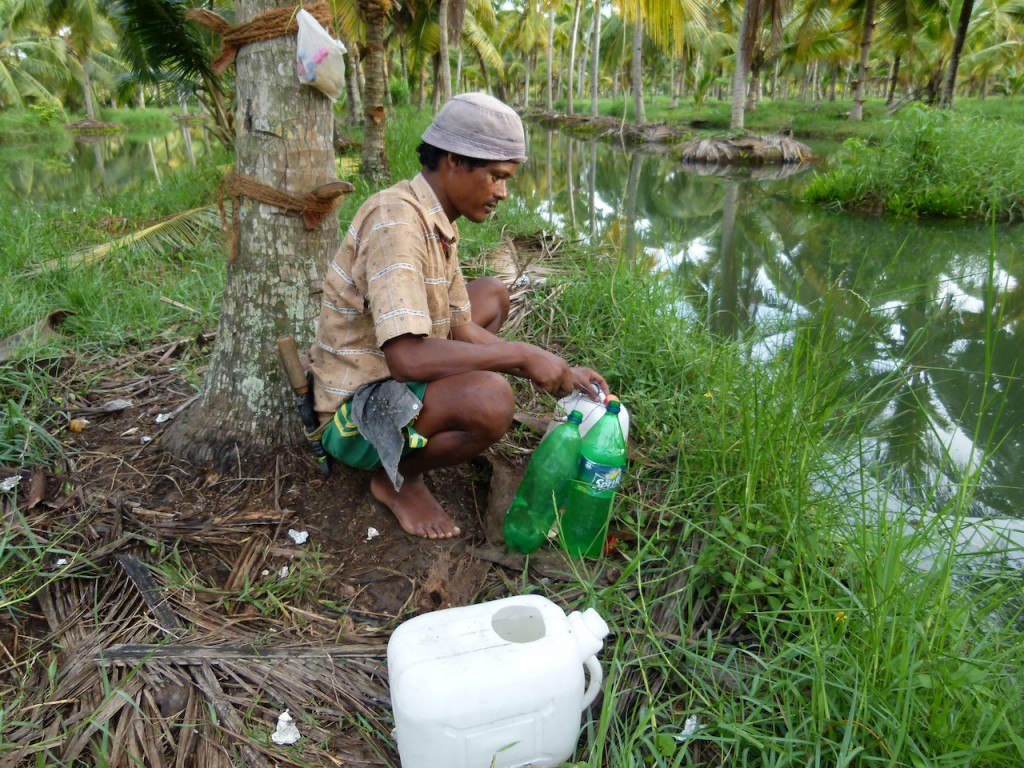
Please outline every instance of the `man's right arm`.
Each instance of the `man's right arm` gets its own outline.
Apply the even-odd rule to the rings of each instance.
[[[565,396],[579,389],[592,395],[594,384],[598,384],[604,392],[608,391],[607,383],[599,374],[586,367],[571,368],[561,357],[539,347],[523,342],[497,340],[493,343],[473,343],[450,339],[434,339],[406,334],[392,339],[385,343],[383,349],[389,370],[395,379],[401,381],[430,381],[450,375],[472,371],[483,370],[509,374],[530,380],[537,388],[556,396]]]

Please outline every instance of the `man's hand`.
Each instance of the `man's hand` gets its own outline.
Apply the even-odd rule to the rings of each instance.
[[[527,360],[519,375],[531,380],[535,388],[557,397],[564,397],[576,391],[583,391],[592,401],[601,402],[604,394],[608,393],[608,385],[601,375],[587,367],[570,368],[562,358],[544,349],[531,345],[524,345],[530,349]],[[600,396],[595,389],[595,385],[600,389]]]

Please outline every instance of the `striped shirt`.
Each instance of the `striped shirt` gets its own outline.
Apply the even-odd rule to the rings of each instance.
[[[471,321],[469,298],[458,259],[458,226],[449,221],[431,187],[421,174],[370,197],[358,210],[337,253],[328,265],[323,284],[322,307],[310,356],[315,385],[316,410],[322,414],[333,414],[363,384],[391,376],[381,348],[388,340],[406,334],[442,339],[448,338],[450,329]]]

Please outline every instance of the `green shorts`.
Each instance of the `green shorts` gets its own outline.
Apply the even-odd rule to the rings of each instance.
[[[374,469],[382,467],[382,463],[375,447],[360,432],[350,417],[351,399],[342,404],[324,430],[321,442],[327,454],[344,465],[359,469]],[[405,455],[414,450],[424,447],[427,443],[427,438],[416,432],[411,422],[404,430],[405,446],[401,454]],[[411,382],[406,385],[421,401],[427,387],[427,382]]]

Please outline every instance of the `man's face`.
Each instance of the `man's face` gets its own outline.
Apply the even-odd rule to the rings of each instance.
[[[476,223],[483,222],[496,208],[499,202],[507,197],[506,182],[515,175],[519,164],[511,161],[495,161],[483,166],[472,168],[462,163],[457,163],[454,167],[453,181],[448,196],[456,214]]]

